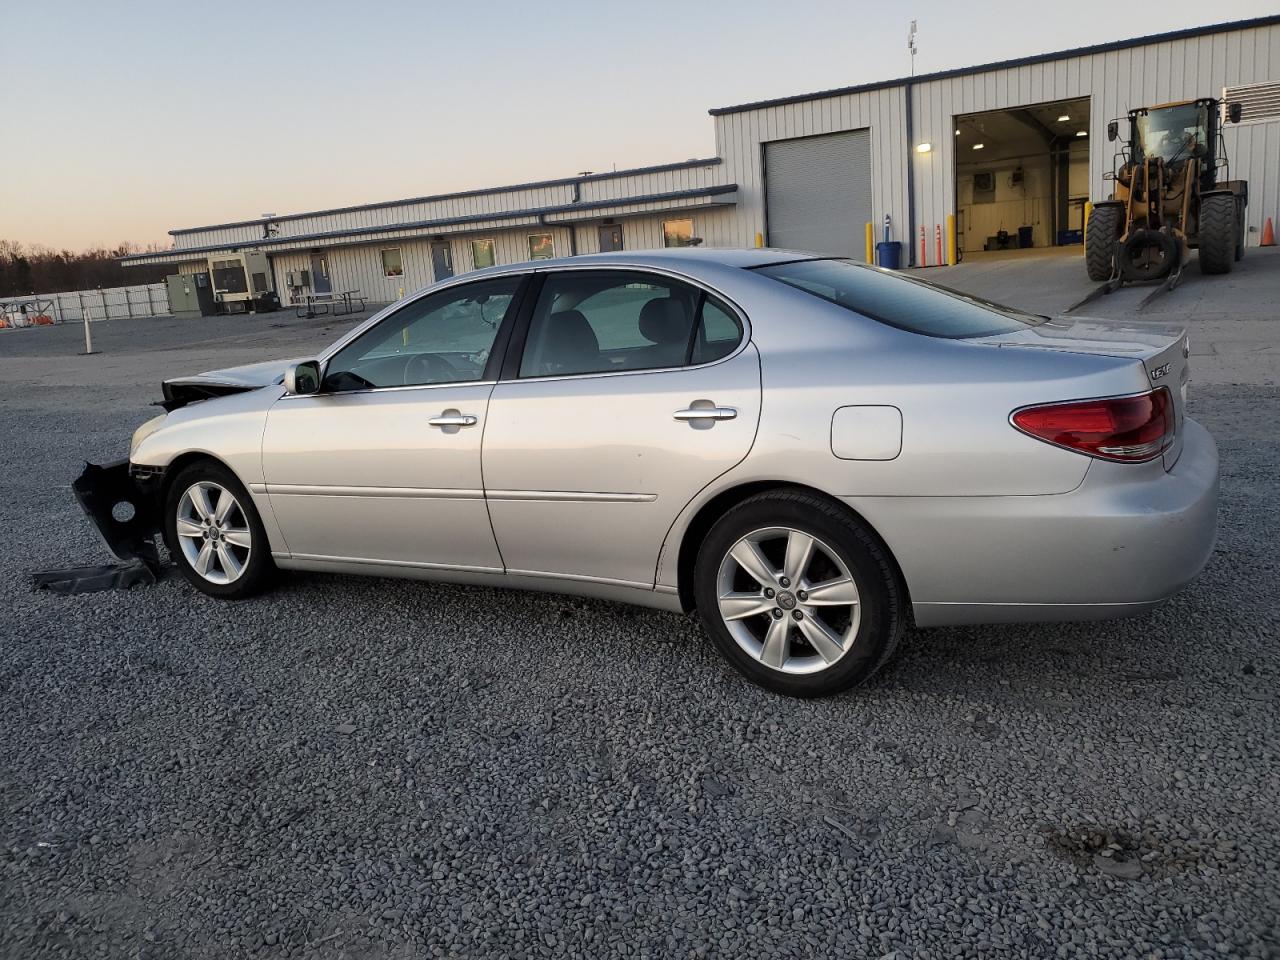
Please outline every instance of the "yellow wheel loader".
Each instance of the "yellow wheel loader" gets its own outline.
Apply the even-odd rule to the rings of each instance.
[[[1223,120],[1240,122],[1241,105],[1205,98],[1129,110],[1129,140],[1117,155],[1110,178],[1116,183],[1112,198],[1094,205],[1086,228],[1086,262],[1089,279],[1115,283],[1169,279],[1169,288],[1177,281],[1189,249],[1197,248],[1201,273],[1225,274],[1244,253],[1247,181],[1231,180],[1221,128]],[[1117,140],[1119,120],[1108,123],[1108,139]]]

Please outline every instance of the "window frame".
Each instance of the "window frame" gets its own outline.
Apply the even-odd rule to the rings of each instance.
[[[685,249],[693,244],[667,244],[667,230],[666,228],[668,223],[689,223],[689,239],[692,240],[696,235],[694,229],[694,218],[692,215],[685,217],[674,217],[661,221],[664,242],[663,249]]]
[[[488,237],[483,238],[474,238],[469,241],[469,247],[472,259],[473,270],[480,269],[486,269],[498,265],[496,257],[496,242],[494,238]],[[481,268],[476,262],[475,252],[477,244],[487,244],[491,254],[493,262]]]
[[[532,262],[556,259],[555,249],[554,232],[550,231],[543,232],[527,235],[527,240],[529,259]],[[545,237],[550,241],[550,256],[542,257],[535,257],[533,253],[533,239]]]
[[[379,253],[384,279],[403,279],[405,273],[404,268],[404,261],[402,247],[396,245],[395,247],[379,248]],[[400,264],[400,273],[388,273],[385,255],[393,250],[399,258]]]
[[[499,382],[511,381],[525,383],[592,378],[610,378],[624,376],[639,376],[701,369],[730,361],[746,350],[751,341],[752,331],[748,316],[738,303],[717,287],[678,271],[643,265],[617,265],[581,264],[538,270],[522,293],[522,303],[508,342],[498,377]],[[625,273],[683,283],[705,296],[713,296],[725,306],[741,327],[741,335],[734,349],[723,356],[703,363],[629,370],[606,370],[592,372],[521,377],[519,372],[533,315],[546,281],[550,277],[580,272],[617,274]]]
[[[405,310],[410,309],[424,300],[440,296],[456,295],[466,288],[513,278],[517,280],[517,287],[507,312],[495,333],[494,342],[480,379],[429,384],[413,384],[367,387],[338,391],[322,391],[308,395],[285,394],[281,400],[298,400],[316,397],[328,398],[365,395],[393,391],[424,390],[492,385],[498,381],[510,344],[512,333],[528,305],[527,299],[534,286],[535,275],[525,270],[491,276],[468,278],[439,289],[429,289],[403,303],[397,304],[382,315],[377,316],[336,343],[319,358],[322,389],[333,358],[342,351],[371,335]]]

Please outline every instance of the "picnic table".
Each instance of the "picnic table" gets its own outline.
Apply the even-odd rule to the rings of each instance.
[[[364,310],[367,298],[357,289],[338,292],[294,294],[293,303],[297,317],[314,318],[318,313],[340,315]]]

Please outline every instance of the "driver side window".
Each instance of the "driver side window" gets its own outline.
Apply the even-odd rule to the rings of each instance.
[[[377,388],[468,382],[481,380],[498,331],[515,298],[524,277],[509,276],[458,287],[415,301],[382,321],[330,358],[321,392],[339,392]]]

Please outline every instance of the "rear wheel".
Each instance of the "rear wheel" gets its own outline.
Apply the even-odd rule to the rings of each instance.
[[[700,549],[695,568],[695,594],[702,621],[722,655],[751,681],[777,692],[802,698],[838,693],[867,679],[893,652],[904,628],[903,597],[892,563],[877,540],[846,511],[831,502],[802,490],[772,492],[752,497],[731,510],[715,524]]]
[[[1236,200],[1233,195],[1225,193],[1201,197],[1200,206],[1199,229],[1198,239],[1200,271],[1204,274],[1223,274],[1229,272],[1234,261],[1237,243]]]
[[[1121,232],[1122,207],[1118,204],[1097,205],[1091,210],[1087,225],[1085,258],[1088,275],[1091,280],[1099,282],[1109,280],[1114,274],[1117,242]]]
[[[185,467],[174,478],[168,489],[165,506],[165,535],[173,558],[187,580],[204,593],[221,598],[238,599],[254,595],[266,586],[275,570],[264,528],[247,492],[232,473],[220,464],[204,461]]]

